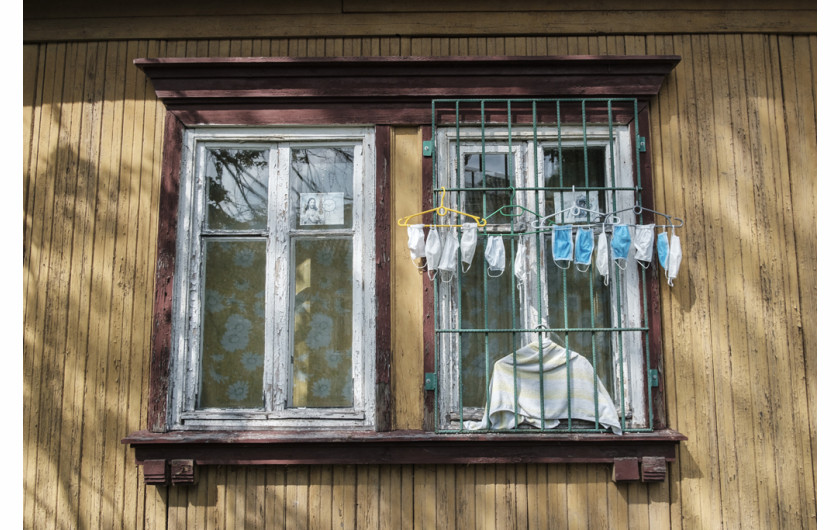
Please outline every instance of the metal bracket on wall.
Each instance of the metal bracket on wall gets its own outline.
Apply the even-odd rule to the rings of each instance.
[[[432,142],[431,140],[427,141],[423,141],[422,143],[423,151],[423,155],[424,157],[428,157],[432,156],[432,151],[433,147]]]

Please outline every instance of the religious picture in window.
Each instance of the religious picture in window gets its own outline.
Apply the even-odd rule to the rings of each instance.
[[[301,226],[324,225],[344,225],[343,193],[301,193],[300,212],[300,218],[299,223]]]

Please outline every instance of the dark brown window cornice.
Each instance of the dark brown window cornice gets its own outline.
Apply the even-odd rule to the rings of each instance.
[[[249,117],[258,124],[277,123],[276,111],[283,111],[285,123],[365,123],[412,124],[429,122],[431,100],[442,98],[544,98],[579,97],[632,97],[647,99],[657,94],[664,79],[680,61],[680,56],[555,56],[551,57],[474,57],[256,58],[162,58],[136,59],[135,63],[151,80],[158,98],[187,123],[235,123],[246,110],[257,111]]]

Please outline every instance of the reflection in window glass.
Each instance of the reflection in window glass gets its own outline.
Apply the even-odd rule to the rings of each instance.
[[[211,240],[206,241],[206,262],[203,307],[203,346],[201,364],[201,377],[200,408],[224,407],[229,408],[263,408],[263,388],[265,321],[265,241]]]
[[[463,187],[472,188],[507,188],[513,185],[513,178],[509,172],[508,153],[487,153],[483,156],[479,154],[465,154],[463,158]],[[465,211],[485,216],[510,202],[510,193],[505,189],[496,191],[480,192],[467,192],[463,194],[465,198]]]
[[[268,186],[268,151],[240,149],[207,149],[206,174],[207,227],[211,229],[236,230],[247,229],[264,229],[266,225]]]
[[[601,147],[575,148],[562,148],[562,160],[559,159],[557,147],[544,149],[545,186],[549,188],[566,187],[604,187],[606,171],[605,164],[605,148]],[[605,211],[604,191],[570,191],[546,191],[546,214],[555,213],[575,205],[597,211]],[[576,218],[567,213],[558,217],[556,221],[568,223],[583,222],[592,219],[585,212]],[[560,172],[562,167],[562,179]]]
[[[334,239],[296,239],[294,246],[294,312],[293,393],[291,407],[353,407],[352,346],[353,324],[352,287],[352,242],[350,238]]]
[[[464,274],[461,278],[461,329],[503,329],[521,326],[521,317],[512,305],[510,291],[512,267],[506,266],[503,274],[499,277],[486,279],[486,285],[482,274]],[[485,403],[486,389],[486,379],[492,371],[493,362],[514,351],[514,337],[508,333],[491,333],[486,336],[482,333],[466,333],[461,336],[462,381],[464,406],[471,407],[483,407]],[[476,249],[477,267],[487,267],[480,258],[484,254],[486,238],[479,236]],[[506,241],[506,255],[510,254],[509,241]],[[489,355],[489,366],[485,357],[485,350]]]
[[[548,293],[566,293],[565,304],[562,295],[548,296],[548,318],[550,327],[565,328],[609,328],[611,324],[610,288],[603,284],[593,265],[586,274],[575,271],[564,271],[555,266],[551,257],[546,255],[546,268]],[[563,148],[561,161],[558,157],[558,149],[554,147],[544,149],[544,167],[547,187],[574,186],[605,187],[605,147],[588,147],[585,153],[583,148]],[[612,381],[612,348],[609,333],[571,332],[560,336],[564,348],[568,339],[568,348],[581,354],[597,367],[598,377],[605,382]],[[546,212],[552,213],[577,205],[581,207],[598,211],[606,211],[605,191],[572,191],[556,192],[546,191]],[[576,223],[586,222],[591,219],[585,212],[575,218],[570,213],[559,217],[557,222]],[[606,384],[610,394],[614,393],[613,385]],[[562,167],[562,180],[560,173]]]
[[[291,189],[290,204],[295,226],[302,229],[335,228],[352,228],[354,148],[350,147],[318,147],[291,149]]]

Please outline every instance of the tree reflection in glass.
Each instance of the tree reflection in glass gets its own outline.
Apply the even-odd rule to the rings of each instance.
[[[354,153],[353,147],[315,147],[291,149],[291,188],[290,205],[295,225],[303,229],[315,229],[328,225],[332,228],[352,228]],[[309,211],[310,206],[319,210]],[[301,198],[306,199],[301,206]]]
[[[266,227],[267,218],[268,170],[268,152],[264,150],[240,149],[208,149],[206,165],[207,228],[211,229],[234,230],[261,229]]]

